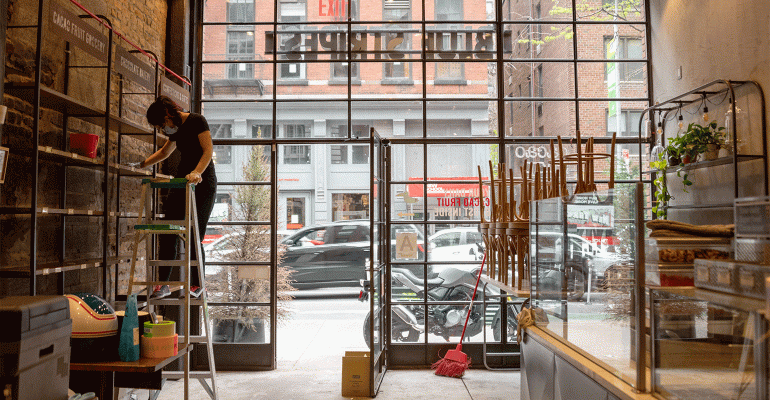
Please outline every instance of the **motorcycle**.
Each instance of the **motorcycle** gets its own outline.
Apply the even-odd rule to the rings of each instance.
[[[442,337],[447,341],[454,339],[458,340],[463,331],[469,304],[446,305],[446,304],[431,305],[427,307],[427,319],[425,314],[426,309],[420,300],[424,298],[424,280],[405,268],[393,267],[391,272],[394,300],[402,302],[391,306],[391,342],[417,342],[421,334],[427,333]],[[468,271],[451,266],[446,266],[434,277],[427,279],[427,297],[429,302],[470,301],[477,279],[478,268]],[[473,303],[473,308],[469,317],[465,337],[472,337],[482,332],[485,325],[485,313],[482,296],[496,295],[495,288],[480,286]],[[517,327],[516,310],[513,305],[509,303],[507,315],[508,325],[508,341],[515,340]],[[501,309],[497,306],[491,324],[495,341],[499,341],[501,337]],[[370,313],[368,313],[363,324],[364,339],[368,347],[370,343]],[[369,293],[369,280],[361,280],[362,289],[359,296],[359,301],[367,301]],[[415,305],[403,304],[407,300],[414,301]],[[494,306],[488,305],[488,310],[493,310]],[[374,331],[379,332],[379,326],[376,325]]]

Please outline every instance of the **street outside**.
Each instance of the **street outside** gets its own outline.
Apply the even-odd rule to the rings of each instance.
[[[367,349],[363,336],[363,322],[369,310],[369,303],[358,301],[359,288],[337,288],[329,289],[303,290],[294,292],[295,299],[290,302],[292,313],[291,320],[284,325],[278,327],[277,354],[278,359],[291,358],[313,338],[316,332],[321,332],[325,326],[335,326],[336,336],[328,339],[330,343],[348,346],[348,350]],[[581,301],[568,303],[570,319],[576,321],[591,321],[602,320],[606,314],[605,293],[591,293],[591,302],[587,303],[585,294]],[[430,343],[440,343],[445,341],[441,336],[429,335]],[[482,333],[470,338],[473,342],[481,342],[483,338]],[[486,333],[488,341],[492,341],[492,331],[488,324]],[[421,335],[417,342],[422,342],[425,336]],[[573,335],[570,339],[576,339]]]

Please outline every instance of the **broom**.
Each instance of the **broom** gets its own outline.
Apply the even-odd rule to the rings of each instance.
[[[461,334],[460,341],[454,350],[450,349],[442,359],[432,364],[431,368],[435,370],[435,374],[443,376],[461,378],[469,367],[470,363],[466,354],[462,352],[462,343],[472,309],[473,303],[484,266],[486,258],[486,251],[482,260],[481,267],[478,273],[477,281],[474,289],[463,330]]]

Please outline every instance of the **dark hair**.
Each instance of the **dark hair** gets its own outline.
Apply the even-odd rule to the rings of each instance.
[[[181,116],[182,108],[180,107],[172,100],[168,96],[161,95],[147,108],[146,115],[147,121],[154,126],[161,126],[164,124],[167,113],[170,115],[172,120],[177,127],[182,124]]]

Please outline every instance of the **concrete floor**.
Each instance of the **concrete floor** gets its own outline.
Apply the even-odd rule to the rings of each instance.
[[[217,386],[220,400],[268,399],[272,400],[341,399],[341,375],[342,357],[347,350],[367,350],[361,334],[361,322],[365,315],[365,307],[352,304],[347,313],[361,313],[358,317],[337,319],[331,314],[310,318],[297,318],[278,328],[277,370],[261,372],[218,372]],[[520,395],[520,375],[518,371],[510,372],[490,371],[483,369],[474,369],[467,371],[462,379],[437,376],[429,369],[415,370],[391,370],[386,373],[377,398],[381,400],[426,399],[459,400],[504,400],[518,399]],[[163,400],[183,400],[184,386],[182,381],[167,382],[158,399]],[[197,380],[190,381],[190,400],[210,399]],[[147,399],[147,392],[138,391],[136,399]]]
[[[380,400],[424,400],[431,399],[454,400],[504,400],[518,399],[520,395],[520,372],[502,372],[472,369],[468,371],[462,379],[437,376],[430,370],[425,370],[392,370],[387,372],[376,398]],[[264,399],[286,400],[326,399],[334,400],[347,398],[341,396],[340,369],[322,368],[309,364],[301,367],[286,369],[281,366],[275,371],[246,373],[242,372],[223,372],[218,375],[218,394],[220,399],[229,400]],[[178,381],[167,383],[159,399],[183,399],[183,383]],[[205,400],[209,398],[196,380],[190,383],[190,400]]]

